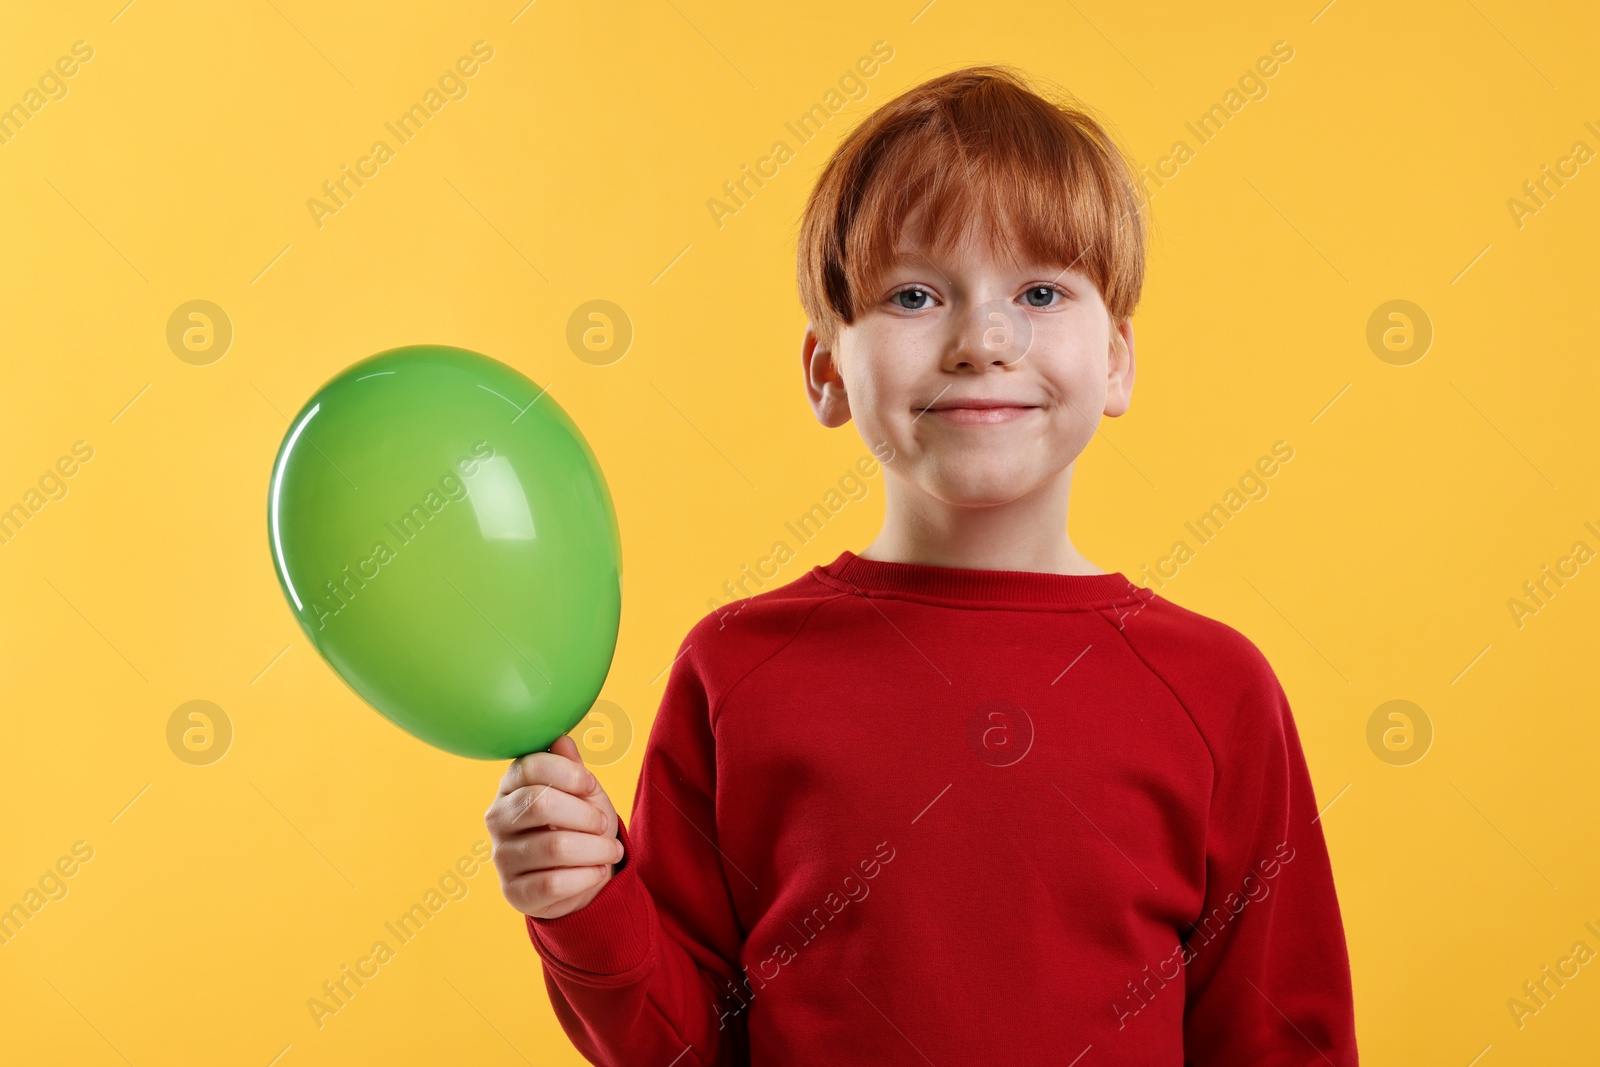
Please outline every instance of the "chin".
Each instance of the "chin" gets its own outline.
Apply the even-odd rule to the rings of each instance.
[[[947,472],[923,488],[932,495],[948,504],[967,507],[989,507],[1007,503],[1030,492],[1041,484],[1037,480],[1023,477],[1014,472],[974,470],[975,471]]]

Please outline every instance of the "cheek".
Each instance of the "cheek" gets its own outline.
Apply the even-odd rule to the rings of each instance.
[[[1063,359],[1075,366],[1089,365],[1104,370],[1112,339],[1110,321],[1101,310],[1086,307],[1071,314],[1062,316],[1047,325],[1040,331],[1054,350],[1060,350]]]
[[[897,359],[894,351],[876,348],[870,351],[859,351],[851,354],[842,371],[846,390],[850,398],[853,417],[893,419],[897,408],[906,408],[911,400],[909,383],[904,378],[904,360]]]
[[[1048,378],[1059,387],[1069,390],[1069,395],[1080,395],[1086,390],[1104,389],[1109,362],[1112,333],[1104,319],[1087,315],[1062,322],[1039,332],[1030,355],[1036,355]]]

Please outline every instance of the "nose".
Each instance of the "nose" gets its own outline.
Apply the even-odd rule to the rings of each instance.
[[[1025,315],[1002,298],[984,302],[968,309],[964,315],[953,316],[955,335],[949,348],[948,369],[1015,366],[1026,353],[1031,337],[1031,324]]]

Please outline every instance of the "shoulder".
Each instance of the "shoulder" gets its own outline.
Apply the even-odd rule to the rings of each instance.
[[[1238,677],[1241,672],[1247,675],[1271,674],[1271,669],[1263,653],[1245,634],[1220,620],[1182,606],[1157,594],[1153,594],[1143,604],[1108,615],[1113,624],[1136,651],[1148,650],[1165,658],[1181,660],[1209,676]]]
[[[804,629],[815,614],[848,595],[819,582],[810,570],[785,584],[710,609],[690,628],[680,645],[673,664],[688,666],[704,686],[708,703],[713,709],[721,703],[721,698],[751,672],[787,647]]]
[[[1230,625],[1155,594],[1137,611],[1109,618],[1136,657],[1165,685],[1194,721],[1215,756],[1239,728],[1281,730],[1289,712],[1283,690],[1267,658],[1251,639]]]

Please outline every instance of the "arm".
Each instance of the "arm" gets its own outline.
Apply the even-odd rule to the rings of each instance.
[[[590,1062],[605,1067],[643,1064],[706,1067],[748,1063],[742,1015],[724,1014],[718,1005],[738,969],[742,939],[716,843],[715,758],[707,698],[691,647],[675,663],[645,750],[629,829],[617,820],[624,853],[611,878],[586,906],[553,920],[525,916],[529,936],[540,956],[553,1008],[570,1039]]]
[[[1335,887],[1308,769],[1287,698],[1264,658],[1256,654],[1263,680],[1243,690],[1254,705],[1236,708],[1225,743],[1219,747],[1206,853],[1207,886],[1203,913],[1184,939],[1187,995],[1184,1028],[1185,1064],[1197,1067],[1249,1064],[1259,1067],[1354,1067],[1358,1064],[1349,963]]]

